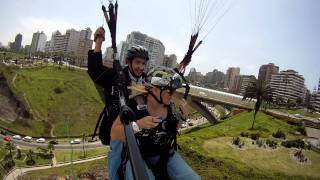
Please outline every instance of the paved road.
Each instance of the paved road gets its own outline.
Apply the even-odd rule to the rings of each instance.
[[[57,164],[53,166],[42,166],[38,167],[24,168],[18,168],[14,169],[8,174],[7,175],[4,179],[5,180],[15,180],[18,176],[22,175],[27,172],[30,171],[46,169],[49,169],[53,167],[59,167],[64,166],[72,164],[69,162],[70,163],[65,163]],[[77,161],[73,162],[73,164],[83,163],[85,162],[92,161],[104,158],[106,158],[106,156],[100,156],[102,157],[97,157],[89,159]]]
[[[16,145],[31,147],[48,147],[48,143],[37,143],[33,141],[34,142],[27,142],[20,140],[12,139],[12,142]],[[70,149],[71,147],[70,143],[68,142],[59,142],[59,144],[55,145],[54,144],[55,149]],[[96,141],[98,142],[86,143],[85,144],[85,148],[91,148],[102,147],[105,145],[102,145],[100,141]],[[83,148],[83,144],[81,143],[79,144],[74,144],[73,143],[72,148],[77,149],[81,149]],[[4,135],[0,134],[1,141],[2,139],[3,141]]]
[[[293,114],[288,113],[275,110],[272,110],[268,109],[267,111],[275,113],[281,115],[289,117],[293,119],[300,120],[311,121],[313,123],[320,123],[320,121],[316,118],[314,118],[306,116],[300,115],[302,117],[298,117]]]

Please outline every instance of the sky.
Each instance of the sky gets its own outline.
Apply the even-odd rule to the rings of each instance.
[[[320,0],[224,0],[226,5],[222,8],[213,8],[200,34],[200,40],[209,32],[200,47],[194,54],[187,71],[193,66],[204,75],[216,68],[225,73],[228,67],[240,67],[240,74],[247,75],[258,75],[259,68],[262,64],[273,63],[281,70],[293,69],[304,77],[307,88],[311,90],[317,85],[320,77]],[[22,45],[27,45],[31,43],[33,32],[44,31],[49,40],[53,31],[58,30],[63,33],[68,29],[74,28],[78,30],[90,27],[93,31],[100,26],[107,28],[101,9],[101,1],[105,4],[109,2],[104,0],[0,0],[0,42],[5,45],[14,40],[16,34],[21,33],[23,37]],[[193,0],[119,0],[119,9],[117,33],[117,42],[124,41],[127,35],[134,31],[139,31],[160,40],[164,44],[166,54],[176,54],[180,62],[187,50],[192,26],[196,25],[193,17],[195,5]],[[108,33],[103,49],[111,44]],[[214,18],[219,16],[226,12],[219,21]],[[210,31],[211,27],[217,22],[216,26]],[[196,0],[198,5],[200,0]]]

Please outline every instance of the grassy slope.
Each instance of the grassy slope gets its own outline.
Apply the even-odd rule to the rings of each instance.
[[[67,165],[67,166],[60,167],[43,170],[37,171],[32,171],[27,173],[26,177],[29,178],[49,177],[57,176],[61,176],[72,175],[71,165]],[[107,164],[107,159],[105,158],[102,159],[79,164],[75,164],[73,165],[73,169],[74,175],[78,175],[79,174],[88,172],[92,170],[104,168],[106,168]]]
[[[20,127],[18,122],[12,126],[8,125],[9,128],[14,128],[18,131],[22,131],[31,135],[49,135],[50,125],[49,127],[48,122],[54,124],[54,135],[59,136],[66,136],[68,124],[70,129],[70,135],[80,135],[84,133],[88,134],[92,132],[99,113],[103,107],[103,103],[94,85],[85,71],[81,70],[75,70],[71,71],[66,68],[60,69],[56,67],[38,67],[40,68],[24,69],[17,69],[13,73],[11,69],[6,75],[10,83],[15,72],[17,76],[13,84],[10,85],[19,96],[22,99],[29,104],[35,117],[36,121],[33,120],[29,128],[25,129],[25,126]],[[63,92],[59,93],[54,92],[55,88],[59,88]]]
[[[98,156],[107,155],[107,153],[109,150],[109,148],[107,147],[100,147],[98,148],[90,149],[86,149],[86,158],[94,157]],[[69,162],[71,157],[71,150],[55,150],[56,159],[58,163]],[[73,161],[78,160],[84,159],[83,158],[83,151],[82,149],[80,150],[73,150]]]
[[[194,130],[181,136],[179,139],[180,144],[182,148],[182,155],[195,170],[200,174],[203,179],[221,178],[244,179],[248,178],[255,179],[267,178],[276,179],[280,178],[285,179],[294,179],[309,178],[311,177],[306,177],[304,172],[300,171],[301,174],[293,174],[288,172],[292,169],[265,169],[263,158],[267,157],[257,153],[253,158],[259,159],[255,162],[247,162],[253,160],[249,158],[250,156],[244,160],[240,158],[246,158],[236,153],[230,154],[227,148],[222,148],[204,149],[203,144],[208,140],[219,137],[231,137],[238,136],[241,132],[258,133],[264,138],[268,138],[271,134],[279,129],[283,131],[287,134],[288,139],[296,139],[301,137],[293,135],[294,131],[294,127],[287,124],[277,119],[275,119],[262,113],[257,114],[256,126],[256,130],[250,130],[253,113],[241,113],[220,124],[213,126],[208,125],[200,130]],[[315,162],[319,162],[319,155],[312,152],[310,156],[314,156]],[[250,153],[250,151],[242,151],[242,153],[246,154]],[[290,162],[292,166],[296,162]],[[314,175],[319,177],[319,173]],[[314,168],[317,169],[316,165]]]

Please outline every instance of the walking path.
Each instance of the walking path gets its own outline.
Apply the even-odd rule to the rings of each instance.
[[[27,168],[16,168],[14,169],[10,172],[4,178],[4,180],[15,180],[18,176],[22,175],[27,172],[36,170],[49,169],[55,167],[59,167],[69,165],[72,163],[70,162],[66,163],[56,164],[56,162],[53,162],[53,166],[50,165],[46,166],[35,167]],[[106,158],[106,156],[99,156],[101,157],[97,157],[89,159],[77,161],[74,161],[73,164],[77,164],[87,162],[96,160],[104,158]]]

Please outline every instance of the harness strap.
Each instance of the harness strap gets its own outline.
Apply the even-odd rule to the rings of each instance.
[[[102,119],[104,118],[106,110],[106,105],[103,109],[103,110],[100,114],[97,122],[95,127],[94,132],[92,136],[92,141],[96,135],[97,129],[99,126]]]
[[[153,94],[151,90],[148,90],[148,93],[151,94],[151,95],[158,103],[163,105],[163,106],[167,107],[169,105],[165,105],[163,102],[162,97],[162,93],[164,89],[161,88],[160,91],[160,100]]]
[[[122,149],[121,158],[121,162],[117,172],[119,177],[119,180],[124,180],[125,178],[126,164],[129,158],[128,156],[128,152],[127,143],[125,142]]]

